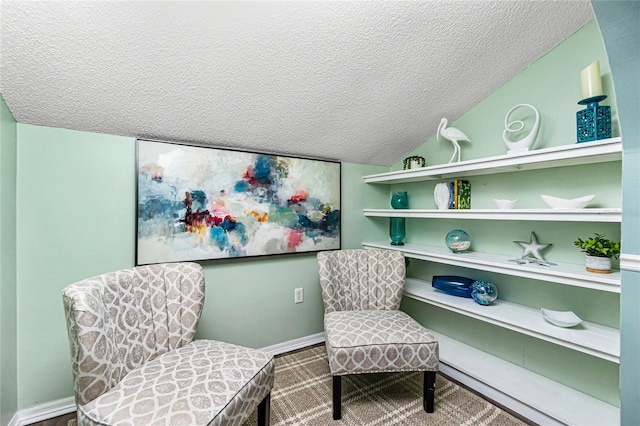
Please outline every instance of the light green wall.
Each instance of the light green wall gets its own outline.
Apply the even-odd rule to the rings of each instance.
[[[2,201],[0,212],[2,259],[0,263],[0,363],[2,368],[0,410],[2,424],[18,410],[72,395],[70,366],[60,291],[65,284],[95,274],[133,265],[135,201],[135,142],[129,138],[17,124],[17,160],[11,160],[16,150],[15,124],[2,101],[0,131],[0,187]],[[313,254],[269,258],[204,263],[207,285],[207,301],[198,337],[221,338],[258,348],[321,331],[319,292]],[[580,94],[579,71],[595,59],[601,59],[605,90],[610,96],[606,103],[614,107],[615,133],[620,133],[607,60],[596,24],[591,23],[453,123],[472,138],[471,144],[463,145],[463,159],[500,155],[506,151],[501,138],[504,116],[510,107],[520,102],[533,103],[542,113],[542,129],[536,148],[566,144],[574,138],[576,102]],[[605,389],[596,393],[605,400],[616,400],[617,368],[612,364],[513,333],[436,310],[425,309],[424,304],[405,299],[402,306],[422,320],[458,330],[461,337],[514,362],[590,391],[598,380]],[[389,187],[362,184],[362,176],[387,170],[377,167],[343,163],[343,248],[356,248],[362,240],[386,239],[388,220],[362,218],[361,208],[388,205]],[[623,307],[623,371],[628,371],[622,381],[623,424],[639,424],[637,361],[639,342],[637,275],[630,272],[623,277]],[[617,303],[610,296],[578,289],[577,310],[593,320],[604,323],[615,322]],[[545,303],[556,300],[559,307],[572,303],[564,291],[554,293],[550,285],[525,281],[502,284],[501,295],[518,300],[530,300],[530,293],[539,293]],[[484,239],[486,233],[498,235],[524,228],[520,224],[474,229],[477,244],[502,250],[513,249],[513,237]],[[451,144],[430,139],[414,153],[425,156],[429,165],[447,162],[451,154]],[[473,184],[474,203],[487,204],[499,182],[488,177]],[[625,166],[624,208],[638,205],[636,172]],[[623,126],[626,164],[632,158],[638,165],[638,128]],[[533,224],[543,240],[554,241],[553,257],[578,256],[558,246],[568,244],[541,230],[549,224]],[[543,188],[561,191],[556,179],[538,171],[521,180],[542,183]],[[631,69],[634,75],[621,83],[615,70],[618,92],[637,89],[637,61]],[[596,201],[614,205],[620,201],[619,191],[608,192],[598,188]],[[636,2],[595,2],[598,20],[604,8],[637,7]],[[412,202],[430,204],[433,183],[416,196],[417,188],[411,188]],[[295,287],[305,287],[305,301],[301,306],[292,304]],[[524,182],[513,181],[510,173],[506,196],[519,192]],[[540,202],[533,192],[524,196],[519,207]],[[638,111],[637,102],[620,104],[622,112]],[[17,267],[6,256],[15,245],[17,239]],[[16,216],[12,201],[17,200],[17,236],[9,229]],[[441,233],[432,222],[419,232]],[[420,262],[412,262],[410,273],[422,273]],[[637,35],[636,18],[632,26],[619,29]],[[626,212],[623,225],[629,229],[630,217]],[[17,361],[18,376],[9,374]],[[601,296],[606,309],[597,309]],[[17,189],[10,183],[17,173]],[[628,120],[637,123],[637,116]]]
[[[130,138],[93,134],[28,125],[18,123],[18,174],[17,195],[18,218],[17,223],[18,243],[17,256],[18,274],[17,305],[18,313],[18,404],[19,410],[72,395],[69,350],[62,304],[61,290],[66,285],[86,277],[132,265],[134,257],[135,212],[135,144]]]
[[[575,143],[575,112],[584,107],[576,104],[581,94],[579,71],[596,59],[600,61],[604,91],[610,96],[605,103],[612,106],[614,136],[619,135],[618,117],[608,60],[597,23],[592,21],[457,119],[451,124],[466,133],[472,141],[462,147],[463,160],[502,155],[507,151],[502,136],[505,115],[512,106],[522,103],[533,104],[541,114],[540,133],[534,149],[545,148]],[[429,327],[545,376],[619,406],[619,365],[477,321],[414,300],[405,300],[402,308]],[[620,240],[620,226],[615,224],[464,220],[432,220],[408,219],[407,224],[407,242],[444,246],[444,237],[450,229],[463,228],[471,235],[473,250],[519,257],[523,251],[513,240],[528,241],[532,230],[541,242],[554,244],[542,254],[550,261],[584,264],[584,255],[571,243],[577,238],[600,232],[613,239]],[[492,198],[520,199],[515,208],[548,208],[539,195],[544,194],[569,198],[590,194],[596,194],[592,207],[619,207],[622,203],[620,162],[595,165],[470,177],[473,208],[495,208]],[[469,269],[413,260],[409,275],[429,280],[434,275],[457,275],[492,281],[498,288],[501,299],[533,307],[573,311],[585,320],[616,327],[620,325],[620,295]],[[391,186],[390,190],[408,190],[411,208],[434,208],[433,191],[434,181]],[[411,154],[426,157],[428,165],[447,163],[453,151],[448,141],[437,142],[434,136]],[[398,162],[391,169],[402,169],[402,162]]]
[[[640,68],[640,1],[593,1],[593,5],[608,53],[620,112],[620,122],[624,153],[623,172],[623,182],[624,186],[623,201],[622,246],[624,254],[640,256],[640,192],[638,188],[640,181],[640,102],[640,80],[638,72]],[[640,357],[640,273],[636,271],[622,271],[621,319],[621,425],[640,425],[640,370],[637,365]]]
[[[576,126],[575,113],[585,107],[576,104],[581,98],[580,71],[596,59],[600,61],[603,89],[608,98],[600,104],[612,106],[612,136],[619,136],[618,117],[607,56],[597,23],[591,21],[562,43],[542,57],[453,122],[449,125],[461,129],[470,138],[471,142],[460,142],[462,149],[462,160],[481,158],[505,154],[507,150],[502,138],[505,116],[513,106],[523,103],[530,104],[537,108],[541,115],[540,131],[533,149],[547,148],[576,142]],[[427,165],[447,163],[453,152],[452,144],[441,138],[438,143],[435,135],[409,155],[421,155],[426,158]],[[402,161],[394,165],[393,169],[402,169]],[[446,117],[451,121],[454,117]]]
[[[17,340],[16,321],[16,236],[15,224],[16,220],[16,152],[17,146],[16,123],[3,98],[0,95],[0,254],[0,401],[0,424],[7,424],[17,410],[16,344]]]
[[[100,273],[133,266],[135,238],[135,139],[22,124],[18,124],[18,377],[18,405],[20,409],[72,395],[69,352],[60,291],[66,284]],[[322,332],[322,311],[315,253],[258,258],[203,262],[207,287],[206,303],[198,333],[198,338],[213,338],[259,348]],[[342,164],[343,206],[343,248],[360,247],[362,234],[378,235],[383,232],[361,215],[365,199],[379,201],[378,197],[386,197],[386,192],[363,184],[361,176],[382,171],[381,167],[350,164]],[[305,288],[303,304],[293,304],[293,294],[296,287]]]

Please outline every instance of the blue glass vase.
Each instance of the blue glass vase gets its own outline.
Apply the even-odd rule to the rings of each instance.
[[[404,245],[404,240],[406,236],[405,225],[405,218],[398,218],[392,217],[394,218],[390,218],[390,228],[389,233],[391,241],[391,245],[400,245],[398,246]]]
[[[474,300],[478,303],[482,305],[488,305],[497,299],[498,295],[498,291],[496,287],[491,283],[486,281],[480,280],[475,280],[472,285],[471,295]]]
[[[471,292],[472,290],[472,286],[475,280],[469,278],[457,276],[433,276],[432,281],[432,287],[442,292],[455,296],[468,298],[472,298]]]

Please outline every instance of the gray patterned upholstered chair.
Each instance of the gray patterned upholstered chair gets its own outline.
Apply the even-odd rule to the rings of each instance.
[[[341,419],[341,400],[342,376],[354,374],[387,372],[424,371],[423,406],[426,412],[434,412],[435,378],[439,363],[439,347],[436,338],[410,316],[399,310],[405,279],[404,255],[399,252],[384,250],[361,250],[324,251],[317,254],[324,309],[325,341],[333,383],[333,420]]]
[[[241,425],[257,408],[260,425],[269,424],[270,393],[273,386],[275,364],[271,354],[231,344],[208,340],[193,340],[203,307],[205,289],[202,268],[196,263],[176,263],[145,266],[99,275],[65,287],[63,297],[71,350],[73,375],[79,425]]]

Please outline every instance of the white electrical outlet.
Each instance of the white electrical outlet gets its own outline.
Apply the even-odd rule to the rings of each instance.
[[[294,303],[302,303],[303,301],[303,288],[296,288],[294,291]]]

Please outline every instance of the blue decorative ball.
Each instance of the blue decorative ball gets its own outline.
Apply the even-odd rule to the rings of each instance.
[[[459,229],[454,229],[447,234],[445,240],[446,245],[452,252],[456,253],[465,251],[469,249],[471,244],[470,238],[467,232],[463,230]]]
[[[485,281],[481,280],[477,280],[472,283],[472,288],[471,295],[474,300],[478,303],[482,305],[488,305],[497,299],[498,291],[496,287],[492,283]]]

